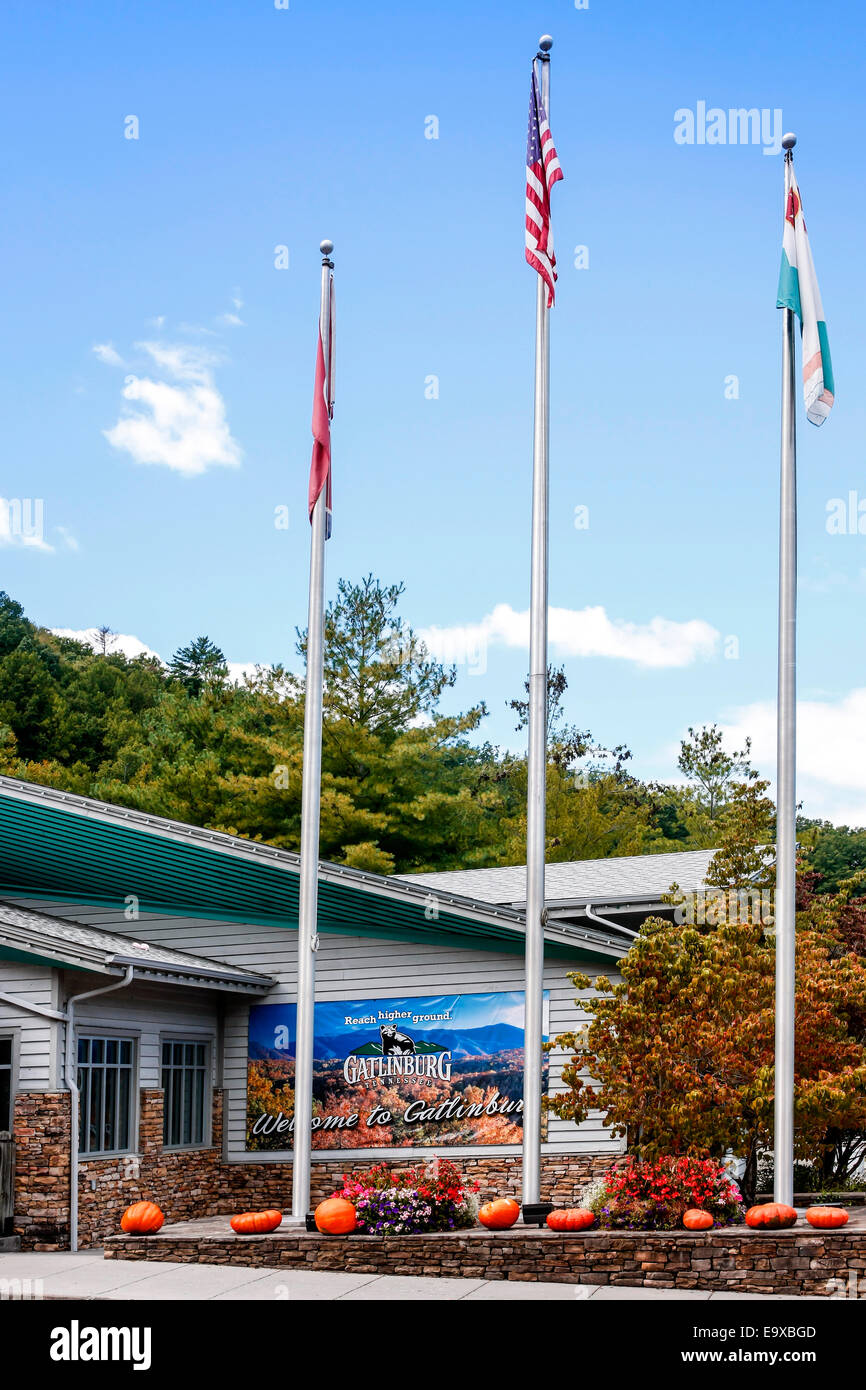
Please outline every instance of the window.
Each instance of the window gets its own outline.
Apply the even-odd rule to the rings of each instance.
[[[164,1092],[164,1145],[168,1147],[202,1146],[205,1142],[206,1129],[207,1061],[208,1047],[206,1043],[171,1039],[162,1042],[162,1085]]]
[[[133,1044],[131,1039],[104,1037],[79,1037],[77,1082],[80,1093],[80,1126],[79,1151],[83,1154],[126,1152],[130,1147],[132,1096]]]
[[[12,1131],[12,1102],[13,1096],[12,1073],[12,1039],[8,1037],[0,1037],[0,1131]]]

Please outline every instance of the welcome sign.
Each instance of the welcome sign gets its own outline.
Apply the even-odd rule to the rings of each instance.
[[[312,1148],[317,1149],[487,1145],[517,1143],[522,1140],[524,1036],[524,993],[514,992],[325,1002],[315,1005]],[[277,1004],[250,1007],[249,1023],[247,1110],[247,1150],[278,1151],[292,1148],[296,1006]],[[544,992],[544,1035],[549,1036],[549,994]]]

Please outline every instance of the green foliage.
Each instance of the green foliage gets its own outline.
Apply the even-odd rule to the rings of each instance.
[[[34,625],[15,600],[0,592],[0,769],[7,774],[296,850],[299,846],[304,710],[304,680],[277,665],[233,684],[220,646],[204,635],[176,651],[168,667],[152,657],[131,659],[112,649],[114,635],[106,625],[98,629],[97,650]],[[323,858],[382,873],[519,864],[525,857],[527,760],[480,740],[485,705],[445,716],[438,707],[456,674],[433,659],[399,611],[403,586],[382,584],[370,574],[358,583],[341,580],[325,622],[321,851]],[[567,718],[568,682],[563,668],[550,668],[548,683],[547,851],[550,862],[721,845],[741,858],[741,875],[748,875],[754,843],[772,840],[772,809],[756,774],[745,770],[751,798],[741,799],[734,776],[742,755],[723,753],[715,729],[694,734],[682,761],[698,778],[694,786],[667,786],[639,781],[629,770],[631,754],[624,744],[605,746]],[[527,700],[511,700],[519,730],[526,726]],[[850,907],[851,932],[863,930],[856,907]],[[298,653],[305,654],[305,634],[298,633]],[[728,813],[735,805],[739,829]]]
[[[825,822],[816,825],[801,835],[801,839],[810,846],[809,866],[820,875],[817,891],[832,893],[838,891],[844,881],[859,872],[866,870],[866,828],[852,829],[846,826],[837,827]]]
[[[206,687],[223,684],[227,676],[227,667],[224,653],[206,636],[200,636],[192,641],[188,646],[178,649],[171,659],[169,667],[171,674],[178,683],[193,696],[199,696]]]
[[[550,1099],[549,1106],[559,1117],[579,1122],[598,1109],[616,1134],[628,1135],[630,1150],[643,1158],[682,1154],[721,1158],[729,1148],[746,1159],[745,1192],[754,1194],[759,1153],[772,1145],[775,955],[771,923],[737,913],[716,925],[675,925],[650,917],[621,965],[622,981],[597,980],[593,992],[588,977],[574,974],[578,1007],[588,1021],[552,1043],[573,1053],[561,1073],[566,1090]],[[796,944],[795,1139],[799,1158],[817,1165],[828,1178],[859,1159],[866,1129],[866,962],[848,939],[860,921],[845,890],[834,898],[815,896],[807,880],[801,882]],[[722,845],[707,880],[726,894],[772,883],[772,868],[754,842],[772,809],[760,779],[752,775],[734,786],[722,820]]]
[[[697,729],[689,727],[689,739],[682,742],[678,762],[679,769],[696,788],[696,800],[712,822],[727,799],[727,795],[733,783],[743,778],[749,771],[750,740],[746,739],[746,747],[741,751],[729,753],[724,749],[722,733],[715,724]]]

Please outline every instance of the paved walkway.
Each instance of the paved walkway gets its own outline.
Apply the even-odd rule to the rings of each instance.
[[[611,1301],[800,1301],[770,1295],[664,1290],[557,1283],[531,1283],[452,1278],[437,1278],[312,1272],[148,1261],[103,1260],[101,1251],[0,1254],[0,1301],[20,1298],[131,1301],[167,1300],[260,1301],[300,1300],[385,1301],[465,1300],[470,1301]]]

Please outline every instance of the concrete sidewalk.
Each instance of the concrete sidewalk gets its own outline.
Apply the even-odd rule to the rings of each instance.
[[[381,1301],[467,1300],[472,1301],[696,1301],[805,1301],[770,1295],[718,1293],[555,1283],[529,1283],[468,1279],[346,1274],[147,1261],[104,1260],[99,1250],[74,1253],[20,1253],[0,1255],[0,1301],[23,1299],[63,1299],[129,1301],[287,1301]]]

